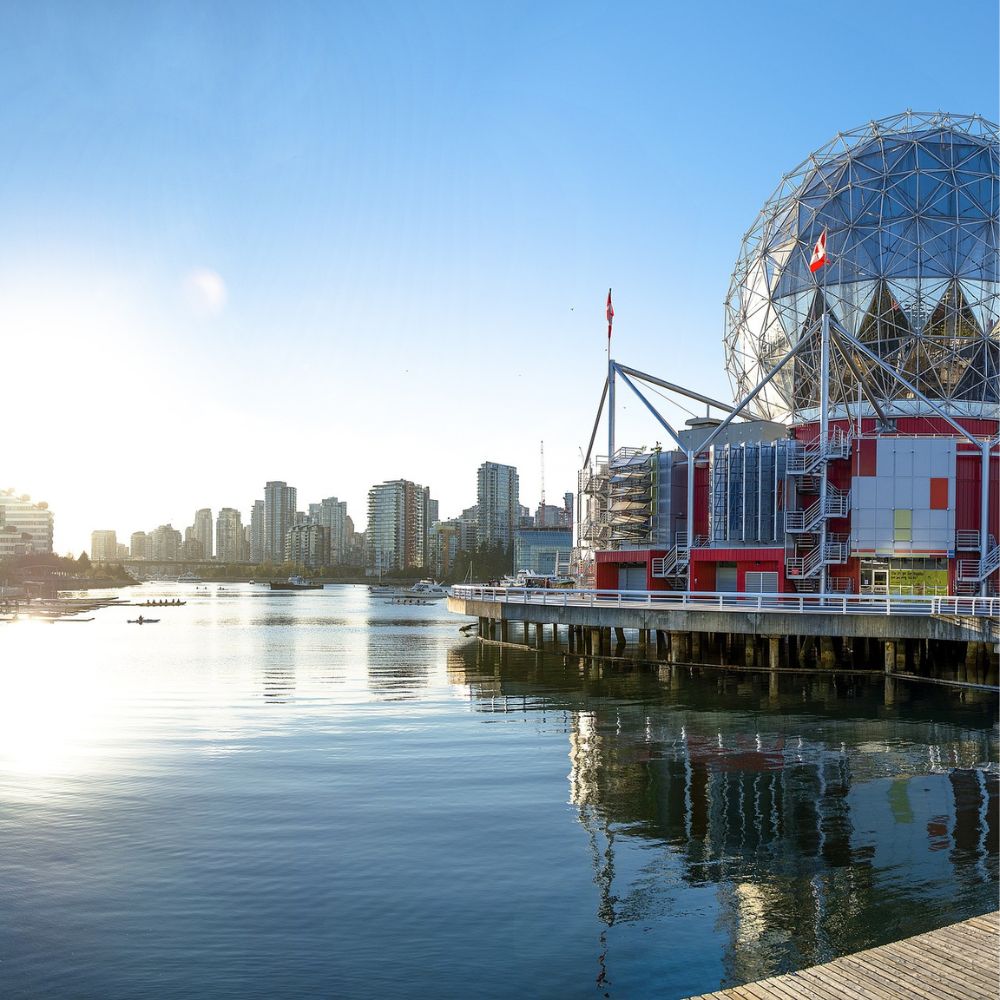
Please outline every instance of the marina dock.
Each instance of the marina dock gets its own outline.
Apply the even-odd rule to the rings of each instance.
[[[889,1000],[994,1000],[1000,993],[1000,913],[994,912],[887,945],[866,950],[800,971],[693,997],[688,1000],[858,1000],[864,998]]]

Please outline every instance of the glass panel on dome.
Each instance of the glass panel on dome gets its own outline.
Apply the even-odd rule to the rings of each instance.
[[[954,219],[955,215],[955,193],[949,178],[927,174],[920,174],[919,207],[921,214]]]
[[[911,218],[886,227],[883,238],[882,272],[887,277],[905,277],[915,275],[918,269],[918,235],[915,221]]]
[[[888,286],[894,302],[904,311],[910,327],[913,331],[919,333],[926,318],[922,313],[920,306],[919,281],[915,278],[901,278],[888,281]]]
[[[988,280],[996,276],[996,244],[991,223],[973,224],[966,223],[959,228],[954,241],[955,269],[958,275]]]
[[[919,143],[916,148],[916,165],[922,171],[931,171],[950,166],[951,158],[948,145],[943,145],[940,141],[926,140]]]
[[[996,324],[1000,307],[1000,283],[993,281],[984,281],[973,279],[961,279],[961,286],[966,302],[973,314],[983,334],[988,334]]]
[[[855,229],[855,240],[849,252],[855,275],[859,278],[876,278],[881,274],[882,232],[879,228],[867,231]]]
[[[837,311],[841,317],[843,325],[851,335],[857,336],[862,320],[867,312],[878,283],[869,281],[853,281],[828,289],[828,295],[834,295],[838,298]]]

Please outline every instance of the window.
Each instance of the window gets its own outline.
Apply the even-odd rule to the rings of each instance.
[[[910,542],[912,539],[912,510],[894,510],[894,542]]]

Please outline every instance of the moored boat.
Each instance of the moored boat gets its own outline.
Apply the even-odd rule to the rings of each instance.
[[[320,590],[324,588],[323,583],[316,583],[307,581],[300,576],[294,576],[288,578],[287,582],[280,582],[270,581],[270,590]]]
[[[448,589],[432,580],[420,580],[410,588],[386,587],[369,588],[372,596],[388,598],[393,600],[401,598],[405,599],[409,598],[430,601],[440,600],[450,596]]]

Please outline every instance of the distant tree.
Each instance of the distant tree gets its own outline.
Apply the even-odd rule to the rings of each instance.
[[[85,571],[91,569],[91,561],[86,552],[84,550],[77,559],[76,564],[78,569]]]

